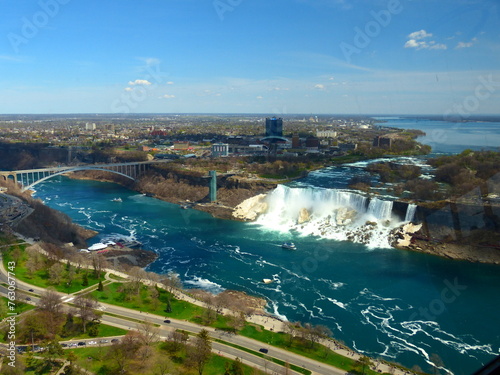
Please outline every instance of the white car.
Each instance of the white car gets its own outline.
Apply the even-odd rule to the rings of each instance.
[[[94,345],[98,343],[95,341],[90,341],[86,343],[88,344],[86,345]]]

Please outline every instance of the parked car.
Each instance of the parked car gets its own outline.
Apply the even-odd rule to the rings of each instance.
[[[167,319],[167,320],[162,321],[165,323],[171,323],[171,321]]]
[[[107,343],[110,341],[106,339],[102,339],[101,341],[100,339],[100,343]]]
[[[119,342],[119,339],[112,339],[111,341],[112,343],[116,343]]]
[[[260,352],[267,354],[268,353],[268,349],[264,348],[260,348],[259,351]]]
[[[87,344],[84,342],[78,342],[78,346],[84,346]]]
[[[95,341],[90,341],[86,343],[88,344],[86,345],[94,345],[98,343]]]

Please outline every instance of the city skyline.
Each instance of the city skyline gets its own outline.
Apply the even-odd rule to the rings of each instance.
[[[491,0],[436,1],[424,0],[355,1],[335,0],[280,0],[276,1],[212,0],[200,3],[194,0],[148,1],[141,5],[127,0],[114,4],[93,1],[47,0],[9,4],[3,0],[3,21],[1,25],[0,59],[1,75],[0,113],[264,113],[283,115],[295,113],[338,114],[428,114],[466,117],[481,114],[498,114],[500,75],[498,64],[500,53],[500,6]]]

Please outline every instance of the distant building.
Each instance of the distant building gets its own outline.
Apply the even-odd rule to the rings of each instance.
[[[318,148],[320,143],[318,138],[313,136],[310,136],[306,138],[306,148]]]
[[[274,118],[266,118],[266,134],[265,132],[266,137],[282,137],[283,135],[283,120],[282,118],[278,118],[272,117]]]
[[[301,142],[299,137],[298,134],[294,134],[292,138],[292,148],[296,149],[301,147]]]
[[[318,131],[316,132],[316,136],[320,138],[333,138],[337,137],[337,132],[332,130],[321,130],[323,131]]]
[[[175,143],[174,144],[174,150],[186,150],[191,149],[190,144],[189,142],[177,142]]]
[[[86,122],[85,129],[89,131],[96,130],[96,124],[94,123],[87,123]]]
[[[373,143],[373,147],[389,148],[389,150],[392,146],[392,137],[388,136],[377,136],[376,138],[375,136]]]
[[[225,143],[215,143],[217,144],[213,144],[211,150],[213,158],[214,157],[225,157],[229,155],[229,144]]]
[[[338,146],[340,150],[344,152],[347,151],[353,151],[357,149],[357,144],[355,143],[340,143]]]

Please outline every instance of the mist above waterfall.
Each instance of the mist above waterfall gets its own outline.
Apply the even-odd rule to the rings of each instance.
[[[401,224],[402,220],[392,213],[393,201],[376,198],[370,198],[354,192],[345,190],[317,188],[310,187],[304,188],[296,188],[280,185],[266,197],[268,208],[266,212],[257,218],[256,223],[270,229],[284,232],[289,231],[294,231],[304,235],[312,235],[341,241],[345,240],[365,244],[369,247],[390,247],[388,238],[391,230]],[[413,216],[413,212],[407,212],[407,219]]]

